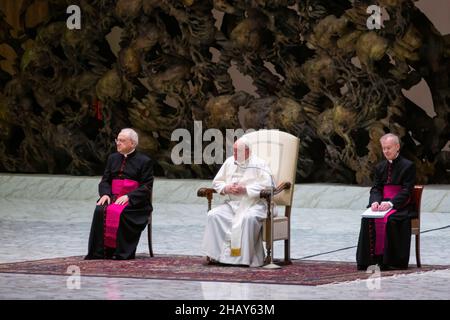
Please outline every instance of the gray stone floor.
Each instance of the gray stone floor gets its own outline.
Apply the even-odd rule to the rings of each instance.
[[[450,269],[390,277],[318,286],[268,285],[241,283],[229,283],[90,277],[81,276],[80,289],[72,289],[68,286],[69,276],[57,276],[10,274],[0,274],[0,299],[197,299],[266,299],[270,300],[287,299],[450,299]],[[85,254],[93,206],[92,200],[35,199],[29,200],[14,197],[2,197],[0,201],[0,263]],[[360,210],[305,208],[294,208],[292,223],[292,258],[299,259],[354,261],[360,221]],[[156,202],[154,206],[154,250],[156,254],[174,254],[199,255],[205,220],[205,204],[170,203]],[[440,212],[424,212],[422,218],[422,264],[450,264],[450,211]],[[143,233],[137,253],[148,253],[146,233]],[[280,243],[276,243],[275,256],[280,258],[283,250]],[[414,246],[412,242],[410,264],[415,264]]]

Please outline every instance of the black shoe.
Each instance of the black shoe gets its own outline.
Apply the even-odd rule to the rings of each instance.
[[[391,271],[398,270],[407,270],[408,268],[408,266],[397,266],[387,265],[383,265],[381,269],[383,271],[387,271],[387,270]]]
[[[368,267],[367,265],[357,265],[357,270],[359,270],[366,271]]]
[[[219,265],[220,263],[218,261],[211,258],[207,256],[206,259],[207,266],[208,265]]]
[[[389,271],[390,269],[390,267],[389,266],[384,264],[381,264],[379,265],[380,271]]]
[[[394,266],[382,264],[380,266],[380,270],[383,271],[390,271],[399,270],[403,268],[399,268]]]
[[[92,255],[86,255],[84,258],[84,260],[97,260],[106,259],[102,256],[94,256],[96,255],[90,256]]]

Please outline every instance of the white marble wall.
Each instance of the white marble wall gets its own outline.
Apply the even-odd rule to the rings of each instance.
[[[96,198],[98,193],[98,184],[100,181],[100,177],[86,177],[51,175],[15,174],[0,174],[0,198],[17,198],[38,199],[76,200],[92,200]]]
[[[0,198],[26,198],[30,200],[35,199],[80,200],[94,201],[98,197],[97,190],[100,177],[83,177],[71,176],[20,174],[0,174]],[[344,209],[357,210],[366,207],[370,188],[364,187],[334,184],[297,184],[295,187],[293,207],[300,208]],[[187,204],[206,204],[206,199],[197,197],[197,190],[202,187],[209,187],[212,182],[208,180],[200,180],[186,179],[180,180],[155,178],[153,202],[158,203]],[[422,212],[435,212],[450,213],[450,185],[427,185],[424,190],[422,201]]]

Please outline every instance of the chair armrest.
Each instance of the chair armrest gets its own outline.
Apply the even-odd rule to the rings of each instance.
[[[208,211],[211,210],[211,207],[213,195],[217,191],[212,188],[200,188],[199,190],[198,188],[197,195],[199,197],[206,197],[208,201]]]
[[[211,198],[214,193],[217,191],[212,188],[200,188],[199,190],[198,188],[197,195],[198,197],[202,197]]]
[[[284,182],[280,184],[279,183],[278,187],[274,188],[273,193],[274,196],[285,190],[289,190],[291,187],[291,183],[289,182]],[[266,188],[260,192],[260,198],[269,199],[270,199],[271,195],[272,195],[271,188]]]

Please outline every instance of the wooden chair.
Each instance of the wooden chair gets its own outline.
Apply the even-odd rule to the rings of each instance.
[[[295,181],[299,146],[300,139],[288,133],[277,130],[260,130],[244,135],[250,145],[251,153],[266,161],[272,173],[275,186],[273,192],[269,189],[261,191],[260,198],[265,199],[268,204],[267,218],[263,224],[263,239],[266,243],[266,262],[269,262],[268,258],[273,256],[272,242],[274,241],[284,240],[284,264],[290,264],[290,234],[291,212]],[[278,216],[273,218],[273,240],[271,241],[272,230],[271,225],[271,216],[270,205],[272,201],[279,206],[285,206],[285,212],[284,216]],[[208,201],[208,211],[211,210],[211,203],[215,190],[211,188],[200,188],[196,194],[200,197],[206,197]]]
[[[152,246],[152,210],[149,214],[148,220],[147,231],[148,243],[149,253],[150,257],[154,257]],[[152,193],[150,198],[152,204],[152,197],[153,193]]]
[[[420,250],[420,229],[421,207],[421,202],[422,194],[424,187],[423,185],[416,185],[413,191],[413,195],[414,207],[417,213],[417,217],[412,219],[411,220],[411,233],[414,237],[415,234],[415,243],[416,259],[417,267],[419,268],[421,267]]]
[[[150,257],[154,257],[152,246],[152,212],[151,212],[148,219],[147,233],[148,239],[148,245]]]

